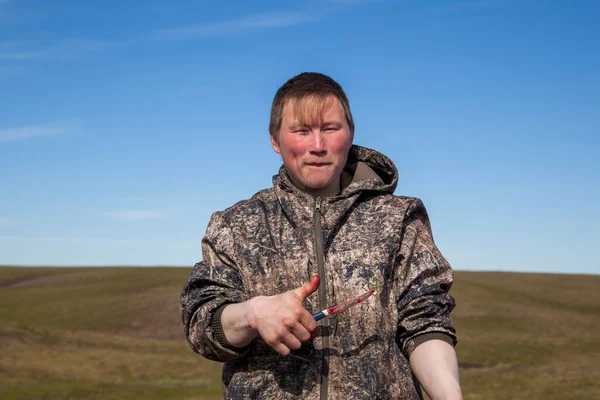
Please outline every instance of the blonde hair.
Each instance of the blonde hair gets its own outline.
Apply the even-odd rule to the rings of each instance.
[[[354,124],[348,100],[341,86],[331,78],[325,75],[318,73],[303,73],[288,80],[277,92],[272,104],[269,128],[270,135],[277,141],[279,138],[279,134],[283,118],[283,109],[286,104],[290,104],[296,117],[301,124],[307,125],[313,122],[320,121],[324,110],[329,107],[331,98],[334,97],[338,99],[344,111],[351,133],[354,133]]]

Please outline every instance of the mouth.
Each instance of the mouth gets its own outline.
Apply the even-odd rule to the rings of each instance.
[[[313,163],[306,163],[306,165],[316,167],[321,167],[330,165],[331,163],[320,162],[317,162]]]

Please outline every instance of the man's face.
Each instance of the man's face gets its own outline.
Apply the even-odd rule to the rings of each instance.
[[[325,102],[320,116],[316,108],[312,113],[310,108],[307,110],[304,123],[300,121],[295,112],[293,104],[289,101],[283,106],[283,116],[278,141],[271,137],[271,142],[274,150],[282,156],[283,162],[294,184],[300,188],[314,195],[329,197],[338,194],[340,190],[340,176],[346,161],[348,152],[352,144],[353,134],[348,125],[342,105],[335,96],[329,96]],[[300,98],[299,102],[306,101]]]

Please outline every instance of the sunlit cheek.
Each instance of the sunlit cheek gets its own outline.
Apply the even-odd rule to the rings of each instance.
[[[349,149],[350,145],[350,140],[349,135],[345,134],[341,134],[339,135],[331,138],[333,139],[328,143],[330,151],[337,153],[343,153],[347,151]]]
[[[299,136],[297,137],[290,138],[289,143],[288,142],[290,154],[296,157],[302,155],[306,153],[309,147],[309,143],[306,137]]]

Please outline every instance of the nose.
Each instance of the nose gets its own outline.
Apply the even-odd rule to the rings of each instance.
[[[326,146],[325,139],[323,133],[319,130],[315,130],[313,133],[311,143],[311,147],[310,152],[316,154],[320,154],[325,153],[327,148]]]

